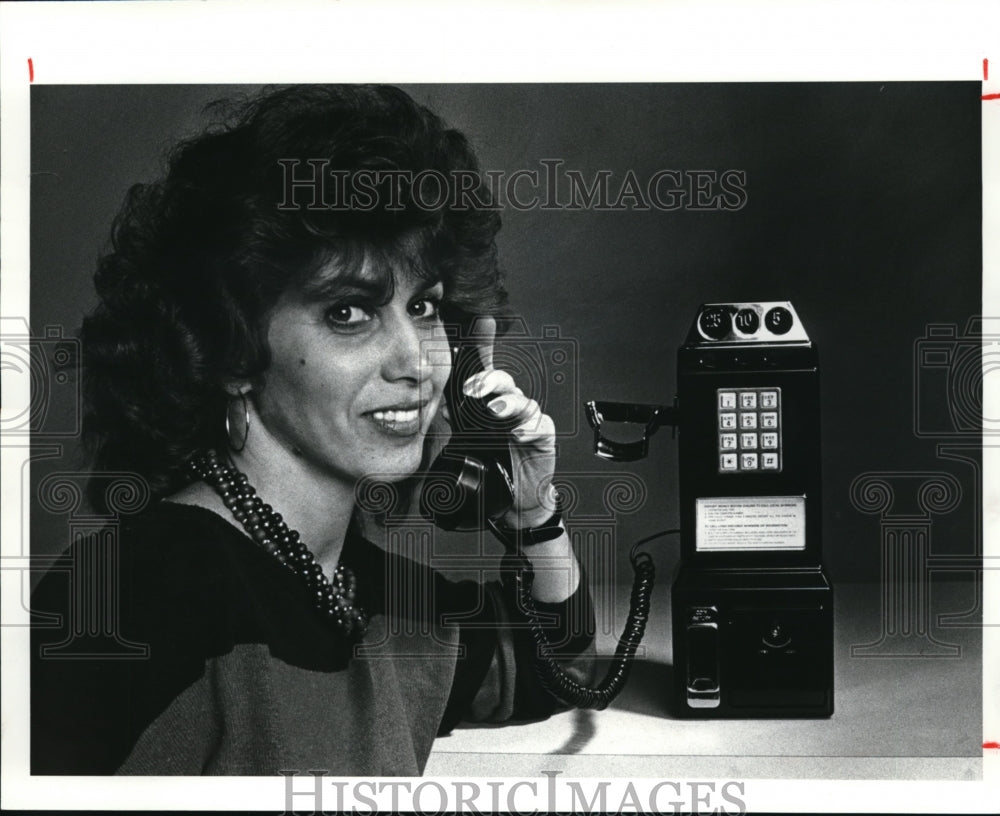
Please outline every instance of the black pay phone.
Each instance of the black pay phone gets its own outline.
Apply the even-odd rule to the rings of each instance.
[[[681,516],[681,563],[673,586],[672,605],[676,711],[685,716],[830,716],[833,708],[833,640],[832,589],[822,567],[819,372],[817,353],[791,303],[708,304],[702,307],[678,356],[679,453]]]
[[[703,304],[678,356],[678,390],[674,407],[591,401],[586,407],[598,457],[629,462],[646,456],[650,437],[662,425],[680,426],[681,559],[672,594],[675,712],[685,717],[757,717],[830,716],[833,708],[833,639],[832,588],[822,568],[818,357],[790,302]],[[451,349],[452,378],[449,396],[453,438],[431,468],[430,485],[442,480],[447,490],[423,490],[421,512],[446,529],[491,529],[506,540],[496,521],[513,500],[508,449],[496,436],[502,431],[478,400],[463,398],[459,383],[480,368],[471,327],[460,325]],[[654,573],[650,556],[633,548],[631,560],[636,573],[628,620],[610,669],[597,687],[579,686],[554,661],[530,599],[531,571],[517,541],[508,541],[517,568],[517,599],[532,621],[531,632],[544,659],[537,662],[541,683],[567,705],[604,709],[623,688],[648,618]],[[601,434],[604,421],[645,423],[643,438],[634,442],[617,442]]]
[[[681,561],[671,593],[675,713],[685,717],[825,717],[833,711],[833,591],[822,567],[819,372],[817,352],[790,302],[717,303],[702,305],[678,355],[677,399],[674,407],[590,402],[587,415],[595,432],[595,452],[606,459],[627,460],[645,457],[650,436],[661,425],[679,425]],[[601,424],[605,421],[645,422],[645,431],[640,442],[619,443],[602,436]]]

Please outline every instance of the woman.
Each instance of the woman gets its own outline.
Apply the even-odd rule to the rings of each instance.
[[[273,91],[244,105],[227,123],[175,148],[164,180],[133,188],[114,228],[112,252],[102,259],[95,280],[100,303],[83,327],[88,437],[95,451],[96,472],[133,472],[147,481],[153,501],[145,512],[123,519],[120,531],[118,637],[150,647],[145,660],[45,658],[41,648],[65,638],[65,631],[35,631],[32,674],[32,773],[273,774],[288,768],[324,769],[335,775],[420,774],[436,735],[460,721],[544,716],[557,705],[534,676],[535,649],[511,593],[496,583],[452,583],[430,569],[376,547],[364,538],[356,491],[375,480],[396,485],[401,496],[439,447],[434,429],[449,420],[444,395],[451,368],[443,325],[499,313],[505,299],[494,255],[499,218],[480,183],[471,190],[480,207],[457,195],[426,195],[414,178],[465,186],[478,175],[466,140],[396,88],[308,86]],[[523,539],[528,559],[545,561],[530,590],[541,611],[556,615],[550,638],[578,679],[589,673],[589,600],[553,501],[554,429],[550,419],[490,362],[493,320],[477,341],[483,369],[460,383],[463,395],[481,400],[509,433],[514,494],[492,527],[511,545]],[[52,573],[34,594],[34,609],[70,614],[65,587]],[[95,478],[94,507],[106,504]]]

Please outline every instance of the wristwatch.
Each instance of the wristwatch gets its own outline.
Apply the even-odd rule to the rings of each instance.
[[[566,532],[562,524],[562,517],[559,491],[555,491],[555,513],[540,525],[528,528],[514,528],[510,527],[499,520],[489,519],[488,523],[495,536],[510,550],[554,540]]]

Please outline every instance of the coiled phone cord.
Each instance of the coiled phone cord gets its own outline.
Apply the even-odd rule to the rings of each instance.
[[[630,600],[630,607],[624,631],[619,639],[612,665],[599,685],[595,687],[584,686],[571,678],[558,663],[538,619],[538,614],[531,595],[534,573],[529,561],[521,551],[509,553],[505,559],[514,571],[515,590],[520,608],[527,613],[530,631],[537,649],[536,669],[540,683],[549,693],[564,704],[576,707],[601,710],[607,707],[623,689],[629,675],[634,657],[645,631],[649,614],[651,594],[655,575],[654,563],[649,553],[636,551],[640,546],[661,537],[679,533],[679,529],[669,529],[644,538],[634,544],[629,557],[635,575]]]

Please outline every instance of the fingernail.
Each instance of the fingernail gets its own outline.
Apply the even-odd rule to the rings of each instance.
[[[464,381],[462,390],[465,395],[470,396],[476,396],[476,390],[479,374],[475,374]]]
[[[488,403],[488,408],[496,414],[501,414],[505,410],[506,406],[506,402],[501,399],[496,399]]]
[[[526,430],[519,428],[515,428],[511,432],[515,437],[520,438],[526,434]]]

